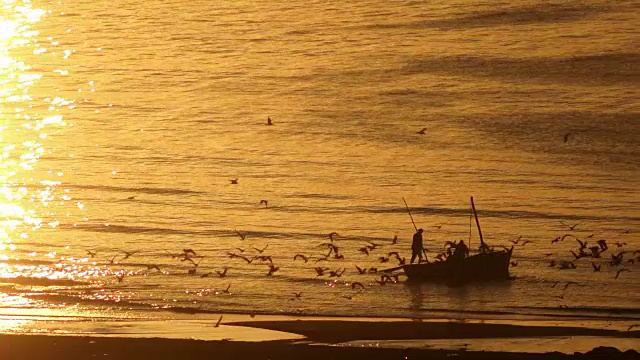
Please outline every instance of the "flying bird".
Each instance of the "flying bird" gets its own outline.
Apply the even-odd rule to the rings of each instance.
[[[309,258],[306,256],[302,254],[296,254],[293,259],[295,261],[299,258],[303,260],[306,264],[308,262]]]
[[[314,270],[315,270],[317,274],[316,276],[324,276],[325,271],[329,269],[327,268],[319,267],[315,267]]]
[[[87,254],[91,256],[93,258],[97,253],[96,251],[88,250],[87,249]]]
[[[514,240],[507,240],[510,242],[514,245],[522,244],[521,245],[523,246],[532,242],[529,240],[525,240],[520,243],[520,241],[522,238],[522,236],[519,236],[518,239]]]
[[[109,261],[109,265],[114,265],[115,259],[117,256],[117,254],[113,256]]]
[[[161,271],[161,270],[158,265],[154,264],[149,264],[147,265],[146,266],[148,271],[149,271],[153,269],[157,269],[155,270]]]
[[[354,282],[351,284],[351,288],[355,290],[358,286],[360,289],[364,289],[365,288],[363,284],[359,282]]]
[[[357,265],[355,265],[356,268],[359,274],[364,274],[368,271],[367,270],[366,268],[361,268]]]
[[[587,247],[587,243],[589,242],[585,241],[584,242],[577,238],[574,239],[579,243],[580,247],[580,250],[585,249]]]
[[[552,244],[561,241],[565,241],[563,240],[568,237],[572,237],[576,238],[573,235],[569,234],[564,234],[563,236],[559,237],[556,238],[551,241]]]
[[[251,264],[255,258],[248,259],[250,258],[243,256],[236,256],[239,258],[243,260],[249,264]]]
[[[594,273],[595,272],[600,272],[601,270],[601,265],[597,265],[593,262],[591,263],[592,265]]]
[[[263,248],[261,249],[253,247],[251,248],[257,251],[257,252],[261,254],[267,249],[269,245],[268,244]]]
[[[341,277],[344,273],[346,270],[346,268],[342,268],[344,269],[333,270],[329,271],[329,277]]]
[[[119,250],[125,254],[125,255],[122,260],[127,259],[139,251],[131,251]]]
[[[596,242],[603,252],[607,250],[608,249],[608,245],[605,239],[601,239]]]
[[[237,235],[242,239],[240,240],[245,240],[245,239],[247,235],[246,233],[242,233],[237,230],[234,230]]]
[[[580,223],[577,223],[573,225],[569,225],[563,222],[559,222],[563,225],[568,227],[569,229],[569,230],[573,231],[579,224],[580,226]]]
[[[615,279],[619,279],[618,278],[620,274],[621,273],[626,271],[627,272],[631,271],[625,268],[621,268],[623,269],[619,269],[616,274]]]
[[[238,178],[234,178],[236,179],[231,179],[229,180],[231,184],[238,184]]]
[[[625,252],[622,252],[618,254],[611,254],[611,256],[612,260],[609,262],[611,266],[617,266],[621,264],[623,257]]]
[[[125,272],[123,271],[119,272],[121,273],[114,274],[118,280],[118,283],[124,282],[123,281],[125,275]]]
[[[185,259],[181,261],[187,261],[191,262],[194,267],[194,268],[198,268],[199,265],[203,258],[200,258],[197,262],[195,261],[191,258],[185,258]]]
[[[196,252],[192,249],[190,248],[187,248],[183,249],[183,254],[188,255],[190,254],[194,256],[197,256]]]
[[[264,262],[267,261],[272,264],[273,262],[272,257],[270,256],[264,255],[260,255],[262,256],[256,256],[253,258]]]
[[[269,273],[268,271],[267,276],[271,276],[280,269],[280,268],[272,264],[269,264]]]
[[[591,250],[591,257],[596,258],[600,258],[600,247],[598,246],[593,246],[588,249]]]
[[[228,269],[228,267],[226,267],[222,270],[224,271],[220,271],[216,270],[216,272],[220,278],[222,278],[226,276]]]
[[[418,130],[417,134],[421,134],[422,135],[426,134],[426,132],[427,128],[425,127],[426,128],[422,128],[419,132]]]

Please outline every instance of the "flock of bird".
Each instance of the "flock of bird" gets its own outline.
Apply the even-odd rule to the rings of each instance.
[[[361,266],[356,264],[351,267],[344,266],[345,255],[339,242],[340,235],[336,232],[330,232],[322,242],[309,248],[309,252],[292,254],[291,258],[292,262],[306,265],[311,263],[313,278],[323,278],[328,282],[335,283],[348,271],[357,276],[374,276],[370,281],[344,281],[345,286],[354,291],[341,296],[346,299],[351,300],[369,286],[383,286],[390,283],[398,283],[400,275],[385,271],[377,266]],[[578,269],[580,259],[591,258],[592,272],[601,272],[603,263],[597,264],[595,259],[605,259],[604,255],[608,250],[611,254],[607,266],[616,268],[615,279],[619,278],[621,273],[630,271],[626,266],[640,261],[640,256],[635,258],[624,255],[630,254],[637,255],[640,251],[629,251],[624,249],[625,242],[614,242],[610,244],[621,251],[614,252],[606,240],[591,234],[582,239],[577,236],[580,223],[572,224],[560,223],[569,231],[551,240],[551,244],[561,244],[572,238],[577,244],[577,248],[568,250],[574,260],[549,259],[548,267],[564,270]],[[264,275],[271,278],[282,269],[274,263],[275,254],[268,254],[269,243],[260,248],[252,246],[227,249],[223,256],[233,262],[260,267],[264,267]],[[363,255],[368,263],[373,261],[386,267],[396,264],[395,270],[400,269],[408,262],[398,251],[387,251],[382,249],[399,244],[397,235],[386,243],[367,241],[358,246],[355,256],[362,260]],[[239,267],[227,264],[220,269],[199,273],[200,265],[205,257],[189,247],[174,253],[164,250],[166,254],[176,261],[190,266],[184,275],[205,278],[212,276],[220,278],[226,278],[230,269]],[[456,241],[446,241],[441,252],[432,253],[432,261],[445,261],[456,245]],[[119,261],[128,259],[140,251],[121,251],[103,264],[112,268],[117,264],[116,259],[120,256]],[[524,246],[535,242],[519,236],[516,240],[509,240],[512,246]],[[126,274],[137,274],[120,269],[112,272],[118,283],[123,282]],[[572,285],[580,285],[574,281],[566,281],[563,286],[559,280],[551,286],[561,288],[564,292]],[[147,272],[154,271],[163,272],[159,264],[145,264]],[[301,301],[303,293],[299,291],[291,294],[290,301]],[[240,240],[245,241],[250,233],[233,230]],[[231,283],[225,289],[215,292],[219,294],[230,294]],[[87,254],[93,258],[98,254],[95,250],[87,250]],[[268,201],[263,199],[259,201],[260,206],[268,207]],[[229,181],[233,186],[239,183],[236,178]],[[422,135],[426,134],[426,127],[416,133]],[[266,125],[273,126],[273,121],[269,117]],[[441,229],[443,225],[433,225],[433,229]],[[518,266],[517,261],[512,261],[510,266]],[[554,296],[563,300],[565,294]],[[546,253],[545,258],[558,254]],[[222,315],[215,326],[220,326]],[[566,142],[569,134],[564,136]],[[355,255],[347,255],[351,259]],[[337,266],[329,266],[337,262]],[[136,198],[132,196],[128,200]]]
[[[640,250],[626,250],[627,243],[619,241],[610,243],[614,248],[610,251],[610,244],[606,239],[598,238],[594,232],[581,239],[575,234],[576,229],[580,224],[569,225],[562,223],[571,231],[551,240],[551,244],[558,244],[571,239],[577,243],[577,248],[568,250],[574,260],[560,260],[550,259],[548,266],[553,268],[557,268],[562,270],[577,269],[580,259],[591,259],[590,264],[593,272],[601,272],[603,263],[616,269],[616,273],[614,279],[618,279],[621,273],[630,271],[625,265],[632,265],[640,261],[640,256],[634,257],[640,253]],[[608,261],[604,262],[600,259],[606,259],[605,254],[608,250],[610,257]],[[554,253],[546,253],[545,257],[551,257]],[[626,230],[621,233],[627,233],[630,231]],[[625,260],[625,255],[629,255]],[[589,242],[592,243],[591,247]]]
[[[330,279],[339,279],[347,272],[347,266],[329,267],[323,265],[346,259],[338,242],[339,233],[333,232],[326,235],[327,240],[316,245],[311,249],[316,254],[308,253],[298,253],[292,256],[292,261],[296,263],[313,264],[312,270],[316,278],[323,277]],[[274,263],[274,255],[267,254],[269,243],[261,247],[250,246],[245,248],[237,247],[225,251],[224,256],[232,261],[239,261],[244,264],[265,267],[264,275],[270,277],[277,273],[281,268]],[[185,248],[178,252],[164,251],[168,257],[183,264],[187,264],[188,268],[184,275],[204,278],[214,276],[225,278],[232,266],[227,265],[218,270],[203,272],[199,272],[200,266],[205,256],[199,254],[191,248]],[[380,251],[386,244],[367,241],[357,252],[366,256],[373,255],[374,251],[378,251],[377,261],[382,265],[396,259],[398,265],[405,265],[406,259],[397,251]],[[362,267],[355,265],[355,273],[362,275],[373,273],[376,277],[374,284],[384,285],[399,282],[399,274],[394,275],[383,273],[375,266],[367,267]],[[128,259],[141,251],[133,251],[119,250],[117,254],[113,255],[106,261],[102,265],[112,268],[122,265],[121,261]],[[121,269],[111,271],[119,283],[124,280],[126,274],[133,275],[137,272],[128,272]],[[153,271],[162,272],[160,264],[140,264],[149,272]],[[352,282],[348,284],[351,289],[362,291],[366,287],[363,282]],[[241,241],[247,239],[248,234],[235,230],[234,231]],[[97,257],[98,251],[91,249],[85,251],[92,258]],[[395,236],[388,244],[396,246],[399,237]],[[292,300],[301,300],[301,292],[296,292]],[[353,295],[348,295],[344,298],[352,299]],[[228,287],[223,293],[229,293]]]
[[[401,268],[408,262],[397,250],[386,248],[399,244],[397,236],[385,241],[363,241],[362,246],[348,247],[353,253],[345,254],[338,232],[332,232],[325,235],[325,240],[308,244],[308,251],[291,254],[290,261],[310,269],[310,278],[320,278],[329,283],[342,282],[349,291],[340,297],[350,300],[370,286],[382,286],[399,282],[401,274],[385,271],[378,266]],[[276,260],[283,261],[281,254],[269,254],[269,243],[261,247],[251,246],[237,247],[220,251],[224,253],[217,255],[227,258],[229,262],[218,269],[208,268],[208,271],[200,271],[202,262],[209,256],[202,255],[191,248],[185,248],[178,252],[164,251],[169,258],[188,267],[184,275],[203,278],[212,277],[225,278],[230,274],[230,270],[246,266],[253,266],[257,269],[264,268],[263,276],[270,277],[277,275],[281,269]],[[578,247],[567,251],[567,257],[570,253],[574,260],[549,260],[548,266],[562,270],[578,269],[581,259],[590,258],[593,272],[601,272],[603,263],[597,264],[595,259],[608,260],[605,264],[617,270],[614,279],[618,279],[622,273],[630,270],[623,266],[640,262],[640,257],[634,258],[626,255],[630,254],[637,255],[640,251],[625,251],[626,242],[609,242],[604,239],[599,239],[593,234],[587,236],[583,239],[576,237],[579,224],[571,225],[562,224],[568,228],[569,232],[551,240],[551,244],[561,244],[573,239]],[[120,250],[117,254],[110,257],[103,265],[113,268],[141,251]],[[455,246],[456,242],[446,241],[442,252],[432,253],[432,261],[445,261]],[[125,275],[135,275],[141,272],[128,272],[121,269],[112,272],[118,283],[124,282]],[[536,242],[519,237],[508,241],[514,246],[524,246]],[[147,272],[155,271],[163,273],[159,264],[143,264]],[[241,243],[245,243],[251,233],[234,230]],[[356,276],[370,276],[357,281],[352,277],[346,282],[340,279],[347,273]],[[301,291],[291,293],[290,301],[299,301],[304,298]],[[560,287],[564,290],[579,283],[573,281],[569,281]],[[86,254],[93,258],[97,255],[97,251],[89,249]],[[216,293],[230,294],[230,283],[225,289]],[[366,261],[370,266],[353,264],[354,261]],[[351,265],[345,265],[346,256],[351,261]],[[555,253],[546,253],[544,257],[551,257]],[[371,267],[371,261],[380,264]],[[561,282],[555,282],[552,287],[555,288]],[[610,246],[621,250],[614,252]],[[607,252],[611,252],[610,257],[604,257]],[[515,260],[510,266],[518,266]],[[441,224],[433,228],[442,228]],[[564,294],[556,297],[564,298]]]

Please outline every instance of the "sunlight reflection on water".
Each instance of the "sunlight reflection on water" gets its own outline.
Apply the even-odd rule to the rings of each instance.
[[[49,137],[67,125],[59,110],[74,102],[60,97],[41,96],[32,89],[44,78],[44,69],[36,69],[30,65],[34,56],[44,56],[48,50],[41,45],[40,33],[33,27],[48,14],[45,10],[33,7],[30,1],[3,0],[0,12],[0,112],[3,116],[0,122],[0,222],[0,255],[5,261],[16,257],[11,255],[16,249],[13,243],[16,239],[26,239],[45,224],[54,229],[58,224],[57,215],[50,205],[57,200],[65,201],[72,200],[67,196],[59,198],[57,187],[61,181],[48,178],[52,176],[61,177],[63,172],[37,168],[38,160],[52,151],[45,147]],[[43,265],[13,265],[4,263],[0,270],[0,277],[5,278],[27,277],[57,279],[68,277],[66,271],[75,269],[66,267],[60,268]],[[36,253],[32,252],[28,256],[35,257]]]

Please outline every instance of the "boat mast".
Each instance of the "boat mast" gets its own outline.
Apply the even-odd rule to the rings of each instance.
[[[473,212],[477,226],[479,234],[481,244],[481,248],[483,248],[485,245],[479,222],[474,203],[473,198],[473,196],[471,196],[471,203]]]

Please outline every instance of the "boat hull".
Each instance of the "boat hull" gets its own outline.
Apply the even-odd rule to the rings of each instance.
[[[509,268],[513,248],[507,250],[473,255],[468,257],[461,261],[446,261],[404,265],[403,269],[407,277],[409,282],[434,282],[463,283],[487,281],[506,280],[510,279]]]

